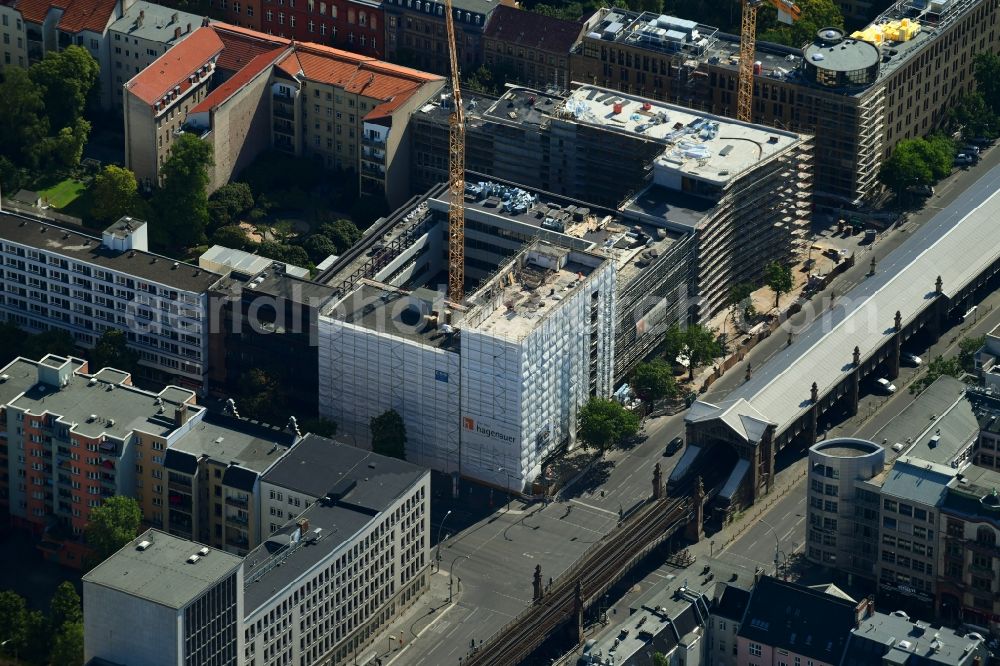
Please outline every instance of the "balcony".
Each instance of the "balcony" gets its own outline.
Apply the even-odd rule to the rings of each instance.
[[[168,489],[174,491],[190,495],[192,491],[192,486],[190,481],[178,481],[173,479],[169,479],[167,485]]]
[[[289,121],[279,119],[275,119],[273,126],[274,132],[292,137],[295,137],[295,129],[293,124]]]
[[[230,515],[226,514],[226,522],[236,525],[243,526],[247,526],[249,521],[247,517],[243,517],[238,515]]]
[[[386,145],[386,141],[379,139],[374,138],[367,136],[362,136],[362,145],[366,147],[370,147],[378,149],[385,149]]]
[[[240,508],[244,510],[248,508],[248,500],[241,498],[227,496],[225,499],[225,503],[230,506]]]
[[[281,104],[275,104],[272,111],[275,118],[285,119],[291,121],[295,119],[293,107]]]

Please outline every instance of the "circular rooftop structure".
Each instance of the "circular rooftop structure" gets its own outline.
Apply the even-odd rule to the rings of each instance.
[[[822,87],[835,88],[863,87],[873,84],[878,77],[880,61],[880,52],[876,46],[868,42],[846,38],[841,30],[830,27],[818,31],[814,42],[804,49],[802,65],[804,75],[810,81]]]
[[[810,453],[836,458],[859,458],[879,454],[883,451],[882,447],[868,440],[853,438],[835,438],[813,445],[810,449]]]

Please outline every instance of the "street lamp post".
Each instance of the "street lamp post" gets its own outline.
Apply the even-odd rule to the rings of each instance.
[[[455,578],[455,570],[458,560],[463,559],[469,559],[469,556],[465,555],[458,555],[453,561],[452,565],[450,569],[449,582],[449,595],[448,602],[451,603],[453,599],[453,585]]]
[[[759,519],[759,522],[769,529],[774,536],[776,541],[774,562],[775,564],[775,575],[777,578],[779,574],[780,550],[780,541],[776,532],[772,526],[763,519]]]
[[[438,571],[440,571],[440,565],[441,557],[440,553],[441,543],[441,535],[445,522],[452,512],[451,510],[448,510],[440,523],[437,538],[437,542],[435,559],[437,563],[438,567]]]
[[[8,644],[13,642],[15,639],[8,639],[0,642],[0,648],[4,647]],[[14,659],[15,663],[19,663],[17,646],[15,643],[14,648]]]
[[[517,477],[512,477],[510,471],[503,467],[499,467],[496,471],[505,473],[507,482],[506,486],[507,496],[507,501],[506,505],[505,512],[509,512],[510,504],[512,500],[511,483],[510,484],[511,478],[516,478],[520,480],[523,478],[521,475],[515,476]]]
[[[389,647],[389,651],[390,655],[393,650],[392,643],[397,638],[393,635],[389,635],[388,637]]]

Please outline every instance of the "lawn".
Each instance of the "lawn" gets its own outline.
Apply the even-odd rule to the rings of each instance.
[[[78,180],[69,178],[61,181],[45,189],[39,190],[38,193],[49,206],[56,209],[63,209],[71,203],[87,190],[87,184]]]

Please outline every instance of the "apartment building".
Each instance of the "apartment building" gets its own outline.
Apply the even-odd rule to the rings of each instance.
[[[875,563],[878,558],[879,509],[877,493],[857,486],[857,482],[869,480],[882,472],[885,462],[885,449],[863,439],[835,438],[813,446],[809,449],[808,460],[807,557],[814,563],[870,578],[874,575]]]
[[[263,0],[259,26],[253,27],[267,33],[303,42],[315,43],[380,59],[385,58],[386,52],[384,43],[385,31],[382,3],[371,0],[288,0],[287,4],[282,0]],[[239,2],[233,2],[233,8],[238,12]]]
[[[0,298],[0,317],[30,332],[58,328],[69,332],[81,348],[91,348],[106,329],[125,330],[129,346],[139,354],[141,376],[162,383],[175,383],[201,392],[206,386],[209,331],[209,292],[222,276],[206,270],[148,252],[147,223],[127,217],[118,221],[97,237],[14,214],[0,212],[0,255],[4,264]]]
[[[84,662],[92,663],[142,664],[152,666],[208,666],[214,664],[240,664],[243,651],[242,613],[244,593],[243,564],[242,558],[155,530],[149,529],[83,577],[84,637]]]
[[[81,539],[91,511],[106,498],[121,494],[138,498],[145,518],[154,521],[161,507],[148,495],[160,478],[154,471],[162,461],[163,452],[185,435],[191,426],[177,415],[188,413],[200,416],[202,409],[194,405],[195,392],[170,386],[157,393],[135,389],[128,374],[108,367],[90,374],[86,361],[49,355],[38,361],[18,358],[0,370],[0,405],[4,420],[2,444],[8,461],[5,484],[9,490],[9,507],[13,525],[42,535],[55,525],[72,538],[62,540],[49,536],[45,538],[47,557],[73,568],[83,567],[83,556],[88,552]]]
[[[0,69],[7,66],[28,67],[27,38],[21,13],[17,8],[19,0],[4,0],[0,5]]]
[[[561,90],[569,89],[568,64],[569,54],[585,28],[583,23],[541,15],[511,6],[501,5],[494,10],[490,17],[482,40],[483,60],[486,67],[492,71],[504,74],[508,83],[517,83],[542,90],[552,87]]]
[[[133,171],[141,186],[148,189],[161,184],[160,171],[190,111],[208,95],[217,61],[224,45],[212,27],[201,26],[182,42],[184,47],[170,50],[125,83],[124,91],[125,157],[126,167]]]
[[[937,524],[941,546],[937,555],[938,578],[936,608],[941,617],[950,620],[960,620],[966,624],[982,628],[992,633],[1000,629],[1000,529],[1000,472],[969,465],[961,470],[949,484],[940,507],[940,518]]]
[[[913,28],[889,34],[881,28],[858,36],[825,30],[803,50],[757,42],[753,121],[816,136],[816,196],[837,205],[865,202],[881,191],[876,179],[880,165],[900,140],[922,136],[941,126],[953,101],[973,88],[973,54],[997,50],[996,5],[982,0],[912,5],[904,0],[894,4],[872,23],[876,27],[907,18]],[[570,57],[570,79],[657,99],[667,100],[729,116],[735,115],[738,68],[738,36],[719,34],[716,28],[673,17],[603,8],[587,21],[593,28],[584,34]],[[863,40],[876,32],[888,38],[877,47]]]
[[[445,3],[438,0],[388,0],[382,4],[385,17],[385,60],[445,76],[449,74],[449,54],[444,13]],[[473,72],[482,62],[482,41],[485,30],[496,7],[506,4],[513,6],[508,0],[454,0],[452,5],[459,69],[463,72]]]
[[[101,74],[110,78],[113,92],[112,108],[122,113],[124,106],[125,83],[140,73],[171,48],[185,39],[201,26],[202,17],[142,0],[137,0],[123,12],[121,17],[110,26],[108,34],[110,62],[108,72]]]

